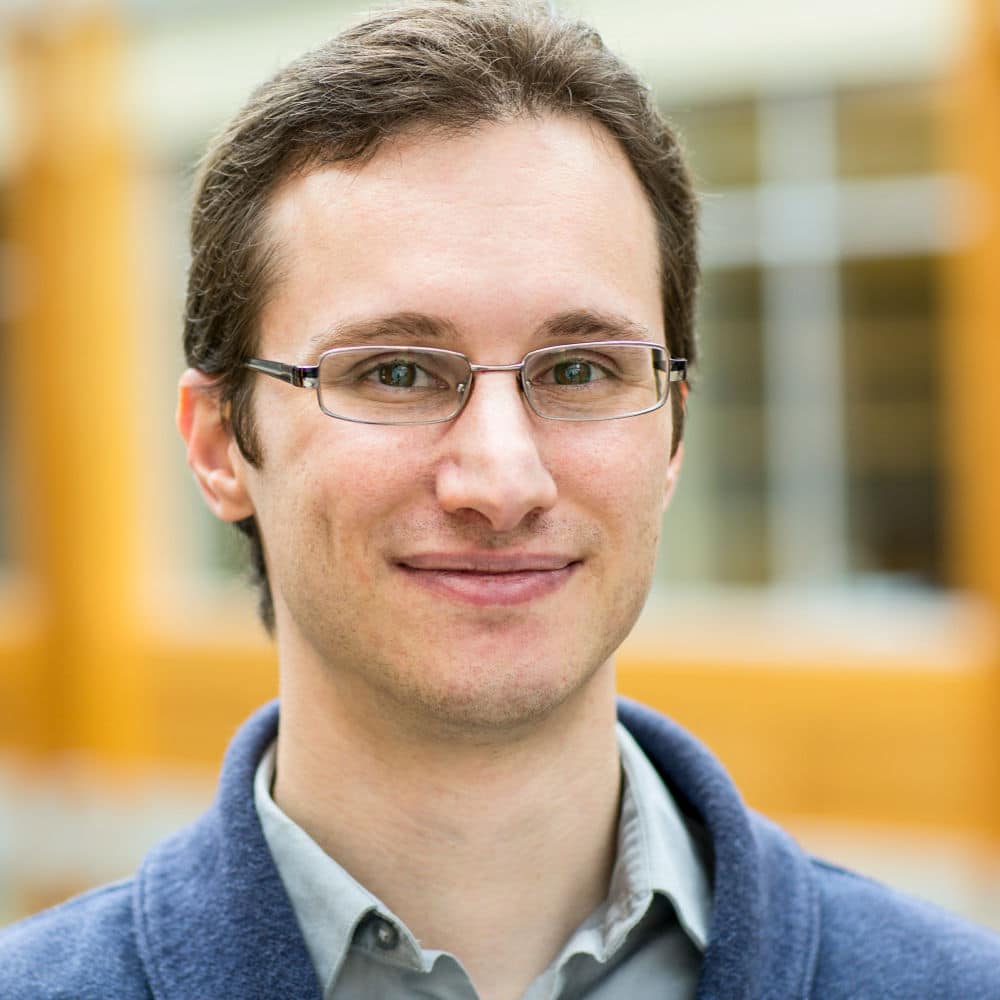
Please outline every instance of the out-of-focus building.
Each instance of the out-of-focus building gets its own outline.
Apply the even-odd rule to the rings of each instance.
[[[709,740],[755,805],[799,827],[804,837],[851,854],[860,823],[890,878],[903,834],[923,860],[923,890],[1000,926],[992,876],[1000,830],[1000,183],[1000,5],[994,0],[892,0],[821,5],[775,0],[650,4],[589,0],[572,5],[641,70],[685,138],[704,198],[704,287],[700,324],[702,358],[691,403],[682,486],[667,521],[655,594],[620,661],[621,689],[656,705]],[[132,867],[145,845],[205,802],[223,745],[241,716],[275,692],[273,654],[253,618],[253,596],[238,579],[239,545],[201,508],[173,428],[190,181],[204,143],[264,75],[344,25],[358,9],[354,3],[140,0],[112,7],[78,3],[0,3],[0,650],[0,921]]]

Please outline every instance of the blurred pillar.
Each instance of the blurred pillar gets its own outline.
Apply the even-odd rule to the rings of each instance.
[[[965,42],[949,98],[945,136],[949,163],[961,179],[961,196],[955,210],[961,248],[947,270],[948,324],[942,350],[948,432],[946,443],[950,477],[952,582],[985,598],[994,609],[1000,630],[1000,2],[996,0],[967,0],[968,21]],[[994,763],[994,776],[1000,780],[1000,659],[998,651],[994,724],[982,753]],[[983,791],[994,832],[1000,837],[1000,782]]]
[[[86,748],[112,758],[129,758],[142,751],[144,726],[142,671],[136,660],[134,589],[137,544],[135,407],[148,374],[137,364],[133,318],[135,248],[131,228],[130,160],[122,106],[123,32],[112,13],[75,3],[46,5],[15,32],[12,46],[17,152],[10,190],[11,237],[18,285],[11,348],[17,490],[25,526],[18,556],[37,588],[45,619],[46,638],[42,666],[35,680],[43,749]]]
[[[950,122],[946,134],[951,159],[964,183],[958,218],[964,250],[957,254],[949,274],[950,324],[944,346],[950,420],[949,452],[953,485],[952,521],[955,582],[987,596],[1000,613],[1000,5],[994,0],[970,0],[971,13],[967,41],[950,105]]]

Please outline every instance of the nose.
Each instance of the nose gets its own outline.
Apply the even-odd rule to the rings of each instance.
[[[533,512],[549,510],[556,503],[557,487],[539,449],[538,436],[538,419],[531,414],[521,398],[516,379],[510,372],[477,373],[474,390],[461,414],[447,426],[444,442],[444,453],[436,475],[436,496],[442,508],[449,513],[472,511],[484,518],[495,532],[509,532],[516,528]]]

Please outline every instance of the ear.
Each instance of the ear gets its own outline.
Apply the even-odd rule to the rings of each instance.
[[[678,443],[674,453],[671,457],[668,465],[664,493],[662,510],[666,513],[672,498],[683,460],[684,444],[683,440]]]
[[[181,375],[176,418],[178,429],[187,447],[187,460],[208,506],[216,516],[225,521],[237,521],[254,514],[254,508],[242,476],[245,465],[228,423],[224,418],[214,380],[200,371],[189,368]]]
[[[683,461],[684,447],[684,441],[682,437],[670,459],[667,470],[662,510],[665,513],[671,502]],[[680,382],[675,386],[680,393],[682,410],[686,411],[688,388],[687,382]]]

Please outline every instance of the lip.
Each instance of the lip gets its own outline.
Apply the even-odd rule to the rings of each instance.
[[[396,561],[396,567],[412,582],[443,597],[480,607],[517,605],[539,599],[560,589],[570,578],[581,564],[579,560],[565,554],[553,553],[499,552],[483,551],[454,553],[442,552],[415,554]]]

